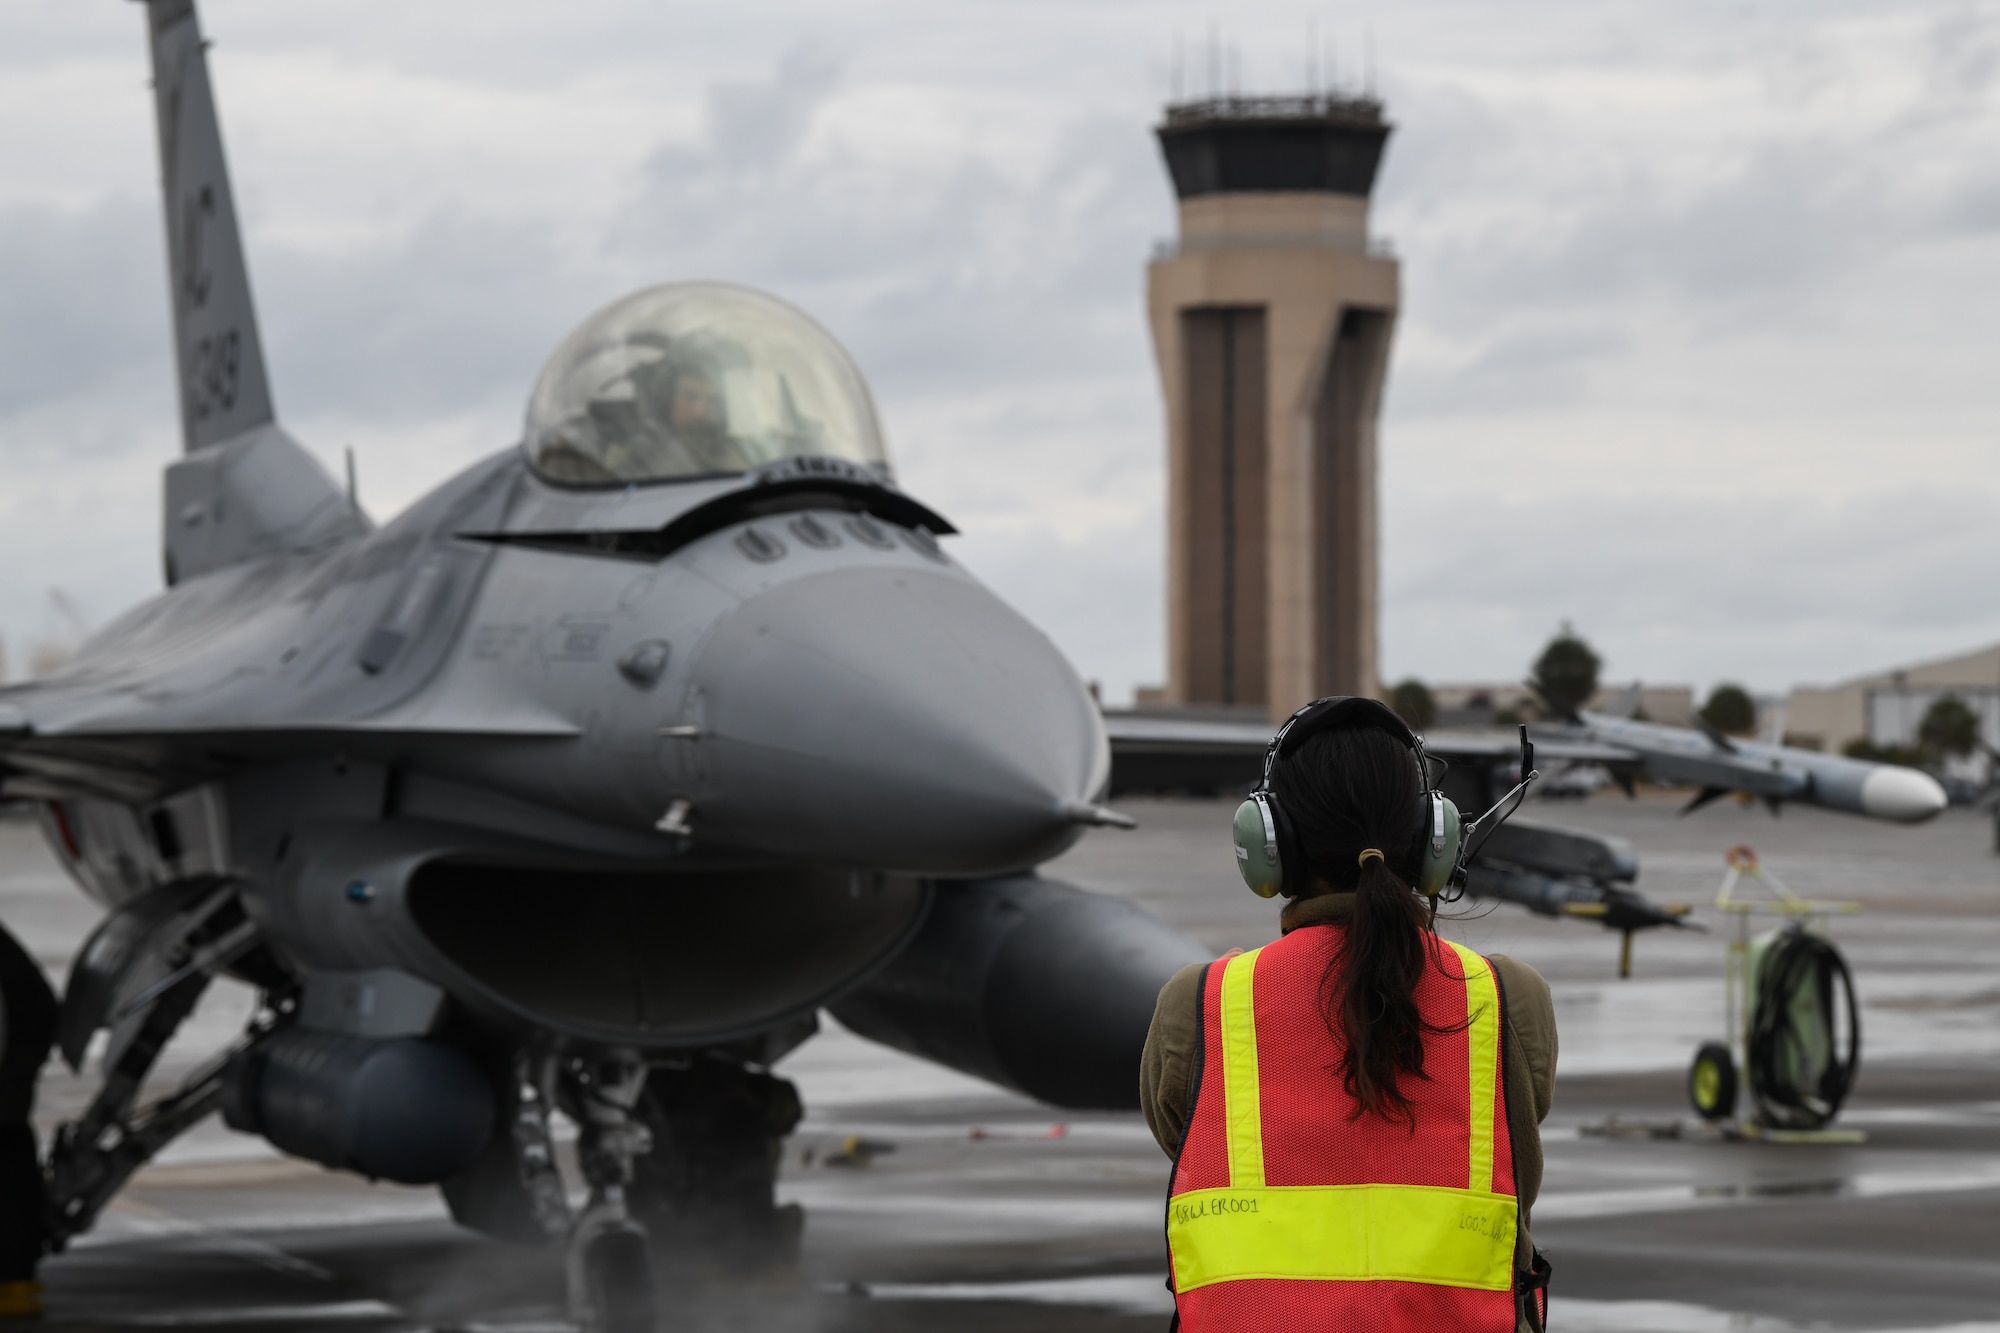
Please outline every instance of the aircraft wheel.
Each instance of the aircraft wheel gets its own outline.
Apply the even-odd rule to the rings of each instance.
[[[659,1254],[677,1271],[776,1274],[794,1265],[804,1216],[797,1205],[776,1205],[775,1188],[783,1141],[801,1116],[796,1088],[787,1081],[717,1061],[702,1061],[685,1070],[655,1069],[638,1110],[654,1136],[652,1153],[638,1161],[628,1197],[634,1217],[648,1229]]]
[[[1693,1107],[1704,1120],[1714,1121],[1728,1119],[1734,1114],[1738,1095],[1738,1081],[1730,1051],[1726,1044],[1711,1042],[1699,1048],[1691,1065],[1688,1078],[1688,1094]]]
[[[656,1326],[656,1301],[650,1253],[644,1233],[634,1229],[610,1230],[590,1241],[583,1259],[591,1309],[595,1317],[590,1333],[652,1333]]]

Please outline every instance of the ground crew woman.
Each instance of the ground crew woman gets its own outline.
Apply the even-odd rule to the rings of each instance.
[[[1277,942],[1178,973],[1161,991],[1142,1061],[1141,1103],[1156,1139],[1175,1160],[1166,1225],[1181,1330],[1538,1330],[1544,1321],[1547,1266],[1534,1251],[1525,1225],[1543,1173],[1539,1128],[1552,1100],[1557,1034],[1548,986],[1535,970],[1505,957],[1484,958],[1435,934],[1436,899],[1457,860],[1458,813],[1430,787],[1419,740],[1392,710],[1374,699],[1330,698],[1301,709],[1271,743],[1262,784],[1237,814],[1237,859],[1253,890],[1287,895]]]

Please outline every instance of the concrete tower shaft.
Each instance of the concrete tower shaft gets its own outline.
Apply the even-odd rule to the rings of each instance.
[[[1169,699],[1177,704],[1259,706],[1275,721],[1318,694],[1377,692],[1376,424],[1398,298],[1399,266],[1368,238],[1368,198],[1390,129],[1373,99],[1230,97],[1170,106],[1157,131],[1179,201],[1179,237],[1149,265],[1149,316],[1168,409],[1169,493]]]

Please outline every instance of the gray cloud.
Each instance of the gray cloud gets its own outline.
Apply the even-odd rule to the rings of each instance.
[[[563,332],[590,309],[578,297],[596,287],[605,301],[620,293],[616,286],[565,260],[549,227],[537,221],[491,218],[460,207],[429,216],[409,237],[351,252],[321,254],[265,245],[257,255],[263,327],[282,411],[299,415],[357,411],[389,418],[444,412],[508,389],[524,404],[534,372]]]
[[[1791,684],[1801,646],[1822,656],[1824,678],[1894,663],[1901,654],[1944,651],[2000,636],[2000,599],[1967,596],[1966,571],[2000,565],[2000,501],[1989,494],[1906,486],[1866,499],[1823,504],[1785,493],[1549,501],[1492,499],[1486,503],[1485,556],[1470,562],[1445,549],[1412,553],[1389,572],[1391,656],[1403,662],[1433,662],[1451,676],[1514,678],[1562,621],[1570,620],[1605,653],[1610,673],[1704,682],[1729,674],[1769,690]]]
[[[804,137],[813,116],[837,84],[841,66],[825,52],[803,45],[785,54],[768,83],[724,83],[713,86],[708,93],[709,132],[715,156],[742,169],[772,169],[789,160]]]
[[[5,317],[0,319],[0,420],[33,406],[104,390],[140,373],[168,374],[164,279],[157,214],[125,197],[111,197],[79,211],[24,205],[0,211],[0,256],[5,256]]]
[[[1009,175],[970,151],[940,168],[861,162],[837,143],[820,157],[775,173],[772,164],[798,148],[819,99],[834,85],[831,68],[798,51],[782,60],[776,78],[763,86],[735,85],[709,98],[710,124],[702,142],[663,146],[648,159],[646,187],[616,226],[616,245],[630,260],[681,273],[739,275],[795,294],[843,332],[886,390],[921,384],[933,392],[1018,379],[1127,369],[1142,315],[1140,258],[1159,218],[1160,173],[1149,142],[1129,121],[1092,116],[1065,125],[1047,167],[1030,176]],[[745,125],[768,137],[756,152],[738,152]]]

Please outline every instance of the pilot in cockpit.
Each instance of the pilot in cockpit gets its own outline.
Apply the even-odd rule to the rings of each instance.
[[[868,391],[851,359],[827,334],[799,313],[767,296],[722,284],[696,283],[649,288],[602,310],[558,347],[538,379],[524,424],[524,449],[537,474],[556,485],[600,486],[660,482],[745,473],[787,458],[832,457],[887,473],[887,455]]]
[[[746,471],[755,465],[729,429],[727,402],[715,358],[703,355],[701,349],[668,345],[666,354],[634,368],[630,373],[644,430],[631,443],[637,449],[665,455],[648,461],[653,472],[698,474]]]

